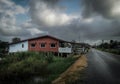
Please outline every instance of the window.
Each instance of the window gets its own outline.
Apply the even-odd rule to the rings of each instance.
[[[45,48],[45,43],[42,43],[40,44],[41,48]]]
[[[51,43],[51,48],[52,48],[56,47],[55,43]]]
[[[35,47],[35,43],[32,43],[31,46],[33,49]]]
[[[24,48],[24,44],[22,44],[22,48]]]

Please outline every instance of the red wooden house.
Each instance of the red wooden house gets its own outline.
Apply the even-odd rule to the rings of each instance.
[[[38,37],[38,38],[29,39],[28,44],[29,45],[28,48],[29,51],[36,51],[49,52],[58,52],[60,43],[62,42],[66,42],[65,41],[58,39],[54,37],[50,36],[47,35],[47,36]]]

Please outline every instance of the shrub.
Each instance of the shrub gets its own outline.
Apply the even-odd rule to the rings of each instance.
[[[49,53],[49,54],[45,56],[45,60],[49,63],[53,62],[53,57],[54,57],[52,53]]]
[[[17,76],[31,75],[29,74],[33,75],[37,75],[35,74],[43,76],[47,74],[48,74],[48,70],[46,68],[48,64],[47,63],[48,59],[50,63],[50,59],[47,58],[47,60],[44,55],[45,55],[44,53],[34,52],[17,52],[19,53],[11,54],[2,60],[1,63],[0,67],[3,67],[1,68],[0,69],[0,71],[4,73],[0,73],[0,78],[2,74],[3,75],[5,76],[3,77],[7,76],[7,77],[12,75]]]
[[[57,75],[57,76],[67,69],[76,59],[77,58],[67,57],[69,58],[64,58],[54,57],[54,62],[50,63],[48,67],[47,67],[49,71],[50,69],[50,73],[55,76]]]
[[[46,55],[46,53],[40,52],[19,52],[17,53],[8,55],[7,57],[3,58],[2,62],[1,60],[0,71],[0,79],[13,78],[17,78],[21,77],[26,78],[26,80],[27,82],[30,77],[38,76],[42,78],[48,78],[46,79],[45,79],[44,83],[48,84],[55,78],[69,67],[76,59],[72,57],[65,58],[55,57],[54,57],[52,53],[50,53]],[[33,81],[32,79],[31,81]],[[29,82],[28,84],[30,84]],[[40,84],[42,84],[41,82]]]

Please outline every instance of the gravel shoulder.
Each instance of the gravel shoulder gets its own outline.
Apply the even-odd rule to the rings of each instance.
[[[64,72],[56,79],[51,83],[53,84],[66,84],[71,81],[76,81],[80,76],[80,72],[86,68],[88,64],[87,63],[87,59],[86,55],[81,55],[83,56],[79,56],[78,60],[76,60],[74,64],[73,64]]]

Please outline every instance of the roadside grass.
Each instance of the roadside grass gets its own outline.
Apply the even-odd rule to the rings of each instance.
[[[79,58],[65,71],[56,79],[53,81],[52,80],[52,84],[76,84],[76,81],[79,80],[83,81],[83,76],[85,76],[84,73],[85,69],[86,71],[87,65],[87,59],[85,55],[81,55],[81,57],[79,54]],[[81,82],[78,82],[78,84],[80,83],[81,84]]]
[[[120,49],[107,49],[97,48],[100,50],[111,53],[115,54],[120,55]]]
[[[49,71],[50,69],[50,73],[51,73],[48,78],[49,79],[51,79],[49,80],[48,80],[46,84],[49,84],[47,83],[52,81],[51,80],[53,80],[58,77],[59,77],[59,75],[65,71],[71,64],[73,64],[76,59],[76,58],[69,57],[67,58],[63,58],[55,57],[54,60],[54,62],[48,65],[50,66],[46,67],[48,68]]]
[[[78,77],[77,75],[77,80],[72,81],[72,80],[67,81],[67,83],[65,84],[86,84],[86,78],[87,80],[86,73],[86,68],[77,73]]]
[[[60,57],[56,57],[52,54],[46,55],[46,53],[38,52],[17,52],[19,53],[10,54],[4,58],[0,61],[0,82],[8,81],[9,84],[14,84],[13,82],[16,81],[14,82],[18,81],[22,83],[23,84],[50,84],[52,80],[53,80],[57,77],[69,67],[77,58],[73,58],[72,56],[65,58]],[[15,80],[13,81],[11,82],[13,83],[11,83],[7,80]]]

